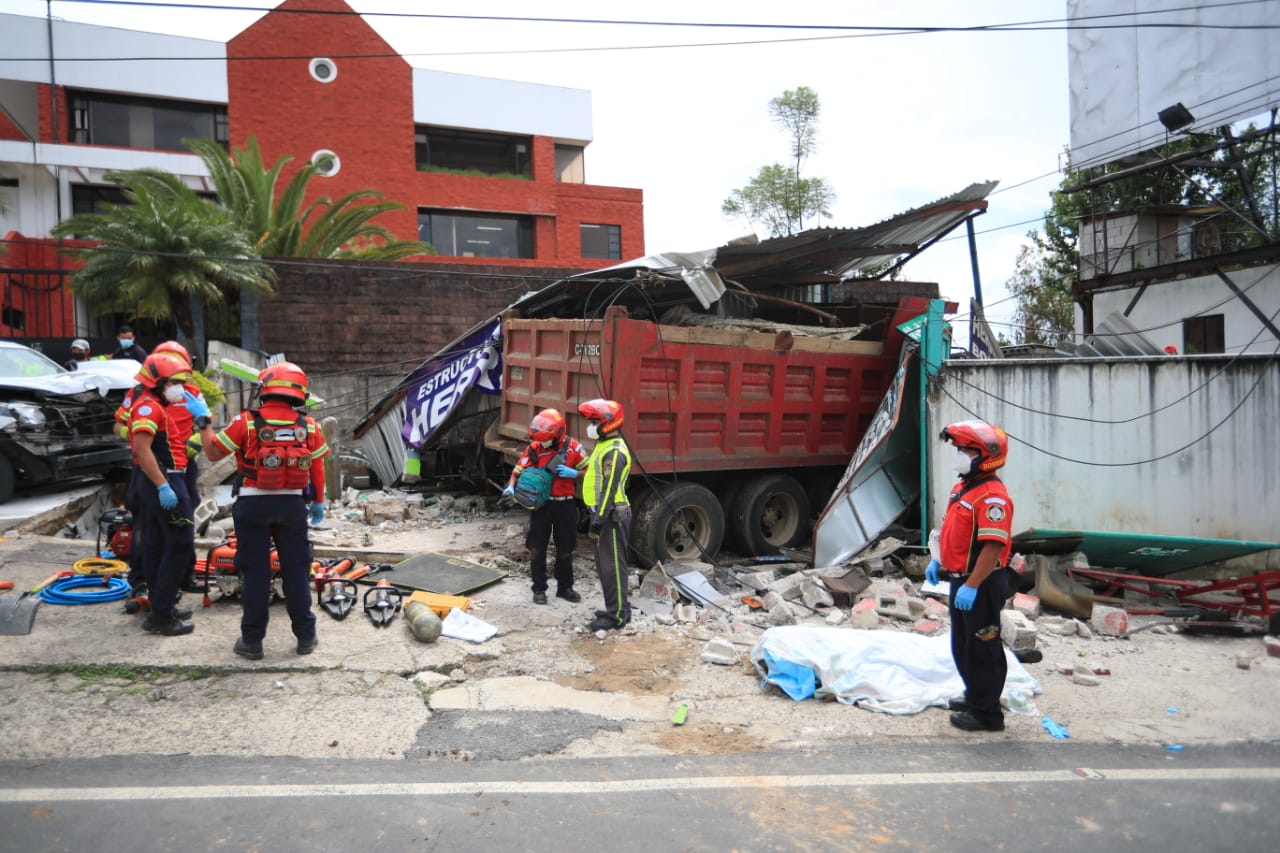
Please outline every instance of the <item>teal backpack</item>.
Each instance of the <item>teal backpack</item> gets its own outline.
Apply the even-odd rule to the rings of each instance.
[[[554,472],[559,465],[564,464],[566,458],[567,448],[561,448],[544,466],[527,468],[521,471],[514,486],[513,500],[518,505],[530,511],[537,510],[546,504],[550,497],[552,483],[555,476]]]

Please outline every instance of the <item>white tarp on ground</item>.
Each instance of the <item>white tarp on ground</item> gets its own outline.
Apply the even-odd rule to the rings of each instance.
[[[887,631],[785,626],[769,628],[751,649],[751,660],[763,677],[769,675],[764,662],[766,653],[775,660],[808,667],[816,673],[818,685],[814,697],[833,695],[841,702],[891,714],[915,714],[931,706],[945,706],[950,699],[963,697],[964,686],[951,658],[949,636],[932,637]],[[1031,697],[1042,692],[1038,683],[1006,648],[1008,671],[1002,702],[1010,711],[1031,716],[1040,716]]]

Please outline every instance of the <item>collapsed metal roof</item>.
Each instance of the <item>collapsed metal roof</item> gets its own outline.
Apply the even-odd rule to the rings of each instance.
[[[765,240],[753,245],[726,245],[716,251],[715,266],[722,277],[738,281],[750,289],[848,280],[872,271],[875,278],[883,277],[923,251],[970,218],[985,212],[989,203],[985,199],[997,185],[997,180],[972,184],[961,191],[928,204],[899,214],[876,224],[859,228],[829,228],[808,230],[798,234]]]

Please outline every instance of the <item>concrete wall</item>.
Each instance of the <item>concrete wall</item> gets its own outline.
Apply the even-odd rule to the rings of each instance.
[[[1262,356],[1202,356],[1122,359],[947,361],[930,396],[929,431],[934,437],[946,423],[977,417],[1002,425],[1011,437],[1009,461],[1001,473],[1015,502],[1015,532],[1037,527],[1136,532],[1178,536],[1280,541],[1280,479],[1276,457],[1280,436],[1280,359]],[[951,446],[931,440],[931,523],[939,523],[953,479]],[[1280,568],[1280,551],[1271,551],[1252,559],[1256,568]]]

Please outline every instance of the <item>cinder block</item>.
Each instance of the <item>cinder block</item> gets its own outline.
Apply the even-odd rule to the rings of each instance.
[[[1035,627],[1024,614],[1016,610],[1002,610],[1001,615],[1001,633],[1002,639],[1007,646],[1015,651],[1023,651],[1035,648],[1037,636]]]
[[[869,609],[858,610],[856,609],[850,612],[850,626],[854,628],[867,629],[879,627],[880,619],[879,615],[873,609]]]
[[[1013,596],[1012,605],[1014,609],[1031,619],[1035,619],[1041,614],[1041,606],[1040,599],[1035,595],[1023,593],[1017,593]]]
[[[914,621],[925,615],[925,604],[922,599],[903,595],[888,595],[882,594],[877,596],[876,605],[876,611],[881,614],[906,621]]]
[[[1123,636],[1128,630],[1128,616],[1126,611],[1122,609],[1095,604],[1091,612],[1090,624],[1094,632],[1107,636]]]

